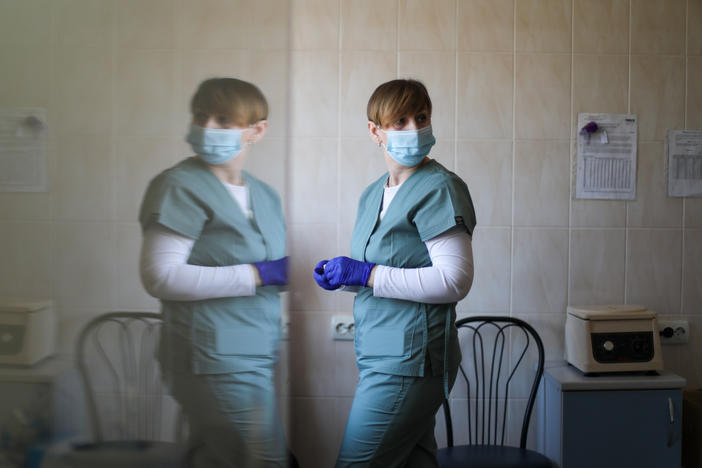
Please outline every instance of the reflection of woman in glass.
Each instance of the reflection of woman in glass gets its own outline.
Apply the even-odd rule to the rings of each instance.
[[[388,171],[365,190],[361,197],[351,241],[351,258],[339,257],[319,262],[314,271],[315,280],[325,289],[354,286],[359,288],[354,304],[355,346],[360,376],[336,467],[438,467],[434,434],[434,416],[453,384],[461,357],[454,323],[456,302],[467,295],[472,282],[473,268],[471,237],[475,222],[474,210],[468,188],[460,178],[427,156],[435,141],[431,127],[431,101],[423,84],[413,80],[394,80],[377,87],[367,105],[368,127],[372,141],[382,148]]]
[[[144,232],[140,269],[143,283],[148,292],[161,300],[164,321],[159,356],[162,368],[173,394],[186,413],[191,433],[188,466],[209,467],[228,466],[285,466],[285,443],[276,407],[273,374],[278,345],[280,304],[278,286],[287,283],[287,258],[285,254],[285,230],[279,197],[272,188],[242,170],[249,146],[262,138],[266,130],[268,107],[264,95],[252,84],[232,78],[216,78],[202,82],[191,101],[192,123],[187,139],[197,155],[186,159],[155,177],[151,182],[144,197],[139,218]]]

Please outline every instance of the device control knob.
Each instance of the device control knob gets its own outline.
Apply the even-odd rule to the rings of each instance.
[[[612,341],[608,340],[607,340],[603,343],[603,347],[607,352],[611,352],[614,348],[614,345]]]

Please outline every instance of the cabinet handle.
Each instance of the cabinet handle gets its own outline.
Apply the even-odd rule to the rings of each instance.
[[[673,445],[674,431],[674,409],[673,405],[672,398],[668,397],[668,403],[670,419],[669,428],[668,443],[668,447],[671,447]]]

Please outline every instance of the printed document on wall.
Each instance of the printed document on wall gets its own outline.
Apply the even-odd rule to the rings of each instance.
[[[675,130],[667,132],[665,145],[667,157],[668,194],[672,197],[702,197],[702,130]]]
[[[47,125],[46,110],[42,108],[22,107],[6,108],[0,108],[0,191],[9,192],[43,192],[48,191],[46,146],[47,132]]]
[[[631,200],[635,199],[637,150],[637,116],[624,114],[580,113],[578,119],[577,157],[576,176],[576,198],[587,199],[616,199]]]

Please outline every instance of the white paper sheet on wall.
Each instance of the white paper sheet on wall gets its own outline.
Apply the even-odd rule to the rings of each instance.
[[[0,191],[9,192],[43,192],[48,191],[46,146],[47,130],[46,110],[42,108],[24,107],[0,108]]]
[[[672,197],[702,197],[702,130],[674,130],[667,132],[665,145],[666,153],[666,165],[668,184],[668,194]]]
[[[578,130],[582,129],[590,122],[597,123],[597,130],[589,132],[579,132],[577,141],[576,198],[587,199],[618,199],[631,200],[635,199],[636,177],[637,133],[637,115],[594,113],[580,113],[578,117]]]

